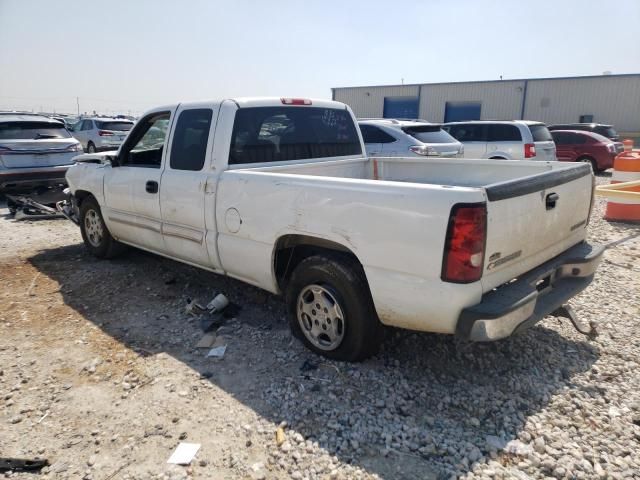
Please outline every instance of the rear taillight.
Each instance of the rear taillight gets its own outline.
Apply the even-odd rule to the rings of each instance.
[[[414,153],[419,155],[426,156],[433,156],[438,155],[438,152],[432,147],[425,145],[415,145],[409,147],[409,150]]]
[[[536,156],[536,153],[535,144],[531,143],[528,143],[524,145],[524,158],[532,158]]]
[[[101,136],[113,136],[114,134],[113,132],[109,131],[102,130],[98,130],[98,135]]]
[[[310,99],[294,98],[281,98],[281,102],[286,105],[311,105],[312,103]]]
[[[450,215],[445,243],[443,263],[441,277],[443,281],[458,283],[470,283],[479,280],[482,275],[485,245],[486,241],[486,222],[487,212],[485,203],[477,203],[475,204],[458,204],[453,206]]]
[[[78,144],[73,144],[68,147],[65,149],[66,151],[77,152],[82,152],[83,150],[83,149],[80,143],[76,143]]]

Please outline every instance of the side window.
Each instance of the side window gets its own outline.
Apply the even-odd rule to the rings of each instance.
[[[578,145],[581,145],[586,143],[586,135],[578,134],[572,133],[574,134],[569,134],[570,143]]]
[[[360,127],[362,134],[364,143],[392,143],[398,140],[394,137],[377,127],[370,125],[361,125]]]
[[[488,132],[487,136],[489,141],[497,142],[518,141],[522,141],[522,137],[519,130],[515,125],[503,124],[490,124],[488,127]]]
[[[163,150],[170,118],[170,112],[156,112],[146,117],[138,122],[127,138],[120,151],[118,158],[120,165],[125,166],[153,168],[160,168]]]
[[[567,145],[569,142],[566,134],[564,133],[559,133],[561,132],[555,133],[555,131],[552,135],[553,139],[557,146],[558,145]]]
[[[484,133],[486,129],[484,124],[460,124],[458,125],[451,126],[450,134],[455,138],[461,142],[482,141],[486,141],[486,137]]]
[[[94,126],[94,124],[93,120],[85,120],[84,126],[83,130],[92,130]]]
[[[170,168],[176,170],[182,170],[199,171],[203,168],[206,156],[206,152],[213,111],[205,108],[203,109],[197,109],[185,110],[181,112],[178,118],[172,142],[170,161]]]

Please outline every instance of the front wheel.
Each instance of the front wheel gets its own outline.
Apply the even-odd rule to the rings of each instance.
[[[87,148],[87,152],[90,153],[96,153],[97,150],[96,149],[95,145],[91,142],[89,142]]]
[[[99,258],[111,258],[117,255],[124,249],[124,245],[116,241],[110,234],[104,222],[100,208],[97,202],[92,196],[84,200],[80,207],[80,227],[83,240],[88,250],[95,256]]]
[[[362,267],[354,260],[345,255],[314,255],[302,261],[295,269],[287,286],[286,296],[292,332],[312,351],[332,359],[346,361],[358,361],[363,360],[376,353],[382,340],[382,327],[377,316]]]

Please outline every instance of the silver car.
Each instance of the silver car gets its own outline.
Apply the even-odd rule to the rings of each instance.
[[[442,129],[441,125],[419,120],[373,119],[362,119],[358,121],[365,145],[367,155],[380,157],[411,156],[421,157],[425,156],[444,157],[463,157],[464,148],[462,144]]]
[[[69,166],[73,164],[72,158],[82,153],[82,148],[78,141],[73,138],[62,123],[42,115],[24,114],[0,114],[0,194],[27,194],[37,190],[65,184],[65,174]]]
[[[124,140],[128,132],[134,124],[131,120],[123,119],[98,117],[96,118],[84,118],[74,125],[72,132],[73,136],[79,141],[87,152],[92,153],[99,151],[112,150],[117,150]]]

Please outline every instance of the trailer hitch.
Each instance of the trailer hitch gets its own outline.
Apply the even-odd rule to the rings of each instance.
[[[568,318],[578,332],[586,336],[590,340],[594,340],[598,335],[597,326],[597,322],[593,321],[589,321],[588,328],[578,317],[570,305],[566,304],[560,307],[551,313],[551,315],[558,317]]]

